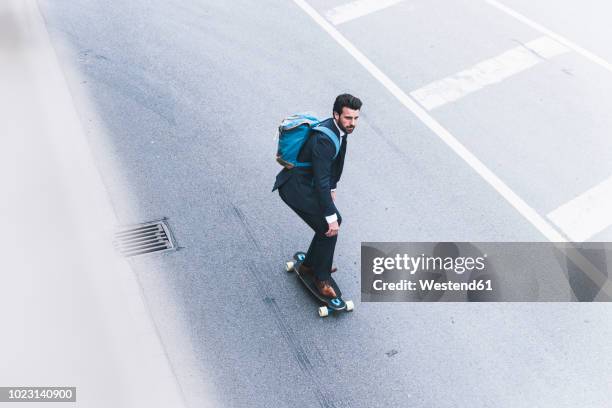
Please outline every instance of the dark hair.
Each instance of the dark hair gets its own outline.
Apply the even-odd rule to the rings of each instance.
[[[353,95],[347,94],[342,94],[337,96],[333,106],[333,111],[336,113],[341,114],[344,107],[354,110],[358,110],[361,108],[362,104],[361,100]]]

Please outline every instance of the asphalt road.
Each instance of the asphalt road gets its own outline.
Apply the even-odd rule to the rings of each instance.
[[[359,253],[361,241],[546,241],[547,236],[462,158],[293,1],[98,1],[58,2],[40,0],[40,6],[69,81],[87,135],[119,219],[127,225],[167,216],[181,250],[131,260],[189,406],[268,407],[394,407],[599,407],[610,406],[612,311],[607,303],[389,304],[360,303]],[[609,140],[612,72],[571,49],[427,112],[545,220],[551,212],[611,176],[612,150]],[[329,116],[334,96],[347,90],[364,100],[360,125],[349,139],[347,162],[338,190],[338,206],[344,217],[337,248],[338,283],[356,302],[355,312],[321,320],[316,314],[316,303],[282,267],[294,251],[306,248],[311,233],[270,189],[278,167],[273,160],[275,129],[283,115],[308,109]],[[404,2],[333,26],[406,94],[450,76],[542,37],[543,33],[484,1],[422,1]],[[609,7],[603,2],[512,1],[505,4],[611,62]],[[309,3],[324,18],[342,2],[317,0]],[[588,238],[605,242],[612,237],[612,228],[604,227]],[[181,346],[186,336],[192,348]]]

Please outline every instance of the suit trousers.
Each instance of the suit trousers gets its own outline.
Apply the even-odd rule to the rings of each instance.
[[[279,194],[282,200],[315,232],[303,263],[305,266],[313,268],[316,276],[319,280],[328,280],[331,275],[331,271],[334,253],[337,240],[337,235],[328,238],[325,234],[329,228],[327,221],[323,215],[311,214],[305,212],[293,206],[286,201],[281,192],[279,188]],[[339,226],[342,221],[341,216],[338,211],[337,215]]]

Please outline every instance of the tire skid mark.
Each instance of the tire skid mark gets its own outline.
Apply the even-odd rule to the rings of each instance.
[[[307,353],[300,343],[296,335],[283,318],[281,310],[275,300],[267,291],[263,285],[257,268],[251,264],[245,263],[245,267],[251,274],[256,283],[257,290],[271,313],[283,337],[288,344],[291,351],[298,363],[302,372],[307,376],[309,383],[314,384],[313,389],[321,407],[326,408],[338,408],[334,402],[326,393],[316,374],[315,369],[309,358]]]
[[[246,217],[240,208],[239,208],[234,204],[232,204],[233,209],[237,217],[241,223],[250,241],[257,250],[261,253],[263,252],[261,247],[257,239],[253,233],[246,219]]]
[[[307,380],[312,386],[313,391],[319,403],[322,408],[340,408],[325,389],[320,381],[315,369],[305,349],[300,343],[298,338],[283,317],[281,309],[263,284],[264,280],[259,271],[262,270],[275,270],[274,266],[269,262],[256,262],[256,264],[249,262],[244,263],[245,269],[249,271],[255,282],[257,291],[259,295],[263,300],[273,317],[276,324],[288,345],[302,372],[307,376]],[[263,252],[244,214],[236,205],[232,204],[235,215],[242,225],[251,245],[261,256],[258,258],[262,260]]]

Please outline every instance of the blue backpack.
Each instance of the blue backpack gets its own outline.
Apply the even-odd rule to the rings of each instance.
[[[323,126],[318,126],[321,121],[316,117],[310,114],[304,113],[298,113],[285,118],[279,127],[278,140],[278,145],[276,157],[277,162],[286,168],[291,169],[295,167],[312,167],[312,162],[299,162],[297,157],[300,150],[313,131],[317,131],[323,133],[333,142],[336,152],[333,159],[337,158],[340,148],[340,142],[333,131]]]

